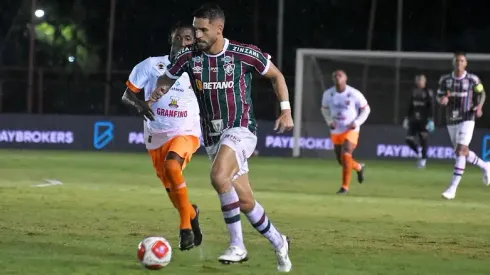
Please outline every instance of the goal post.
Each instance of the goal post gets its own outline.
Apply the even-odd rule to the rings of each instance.
[[[348,83],[361,91],[369,102],[372,110],[367,124],[391,124],[400,123],[405,113],[409,98],[409,92],[414,84],[414,76],[418,73],[424,73],[427,77],[427,86],[435,91],[440,76],[451,72],[453,53],[416,52],[375,51],[327,49],[299,48],[296,52],[295,84],[294,101],[294,115],[293,146],[292,153],[293,157],[310,156],[303,148],[304,143],[301,138],[320,134],[328,136],[328,130],[320,111],[322,92],[332,85],[331,74],[336,69],[345,70],[348,76]],[[482,79],[483,83],[490,83],[490,54],[471,53],[466,55],[468,62],[468,71],[477,75]]]

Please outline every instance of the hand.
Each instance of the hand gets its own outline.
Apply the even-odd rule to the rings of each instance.
[[[449,100],[448,96],[442,96],[440,99],[440,105],[445,106],[447,105]]]
[[[155,119],[154,117],[155,115],[153,111],[150,106],[151,101],[144,101],[140,100],[138,101],[137,101],[135,106],[137,110],[140,115],[143,115],[145,122],[148,118],[150,121],[154,121]]]
[[[477,106],[473,108],[473,110],[475,113],[477,118],[478,118],[482,117],[483,113],[482,110],[482,106]]]
[[[357,128],[357,125],[355,121],[354,121],[348,125],[348,128],[352,130]]]
[[[167,91],[162,87],[157,87],[151,94],[149,100],[151,102],[157,102]]]
[[[408,130],[409,126],[409,122],[407,118],[405,118],[402,125],[404,129]]]
[[[283,110],[282,109],[281,114],[275,123],[274,131],[278,131],[278,133],[282,133],[286,131],[290,131],[294,126],[293,119],[292,120],[291,110]]]
[[[328,125],[331,130],[333,130],[337,127],[337,123],[334,121]]]
[[[429,120],[428,121],[428,122],[426,126],[427,131],[429,132],[433,132],[435,128],[435,127],[434,123],[432,119],[431,119]]]

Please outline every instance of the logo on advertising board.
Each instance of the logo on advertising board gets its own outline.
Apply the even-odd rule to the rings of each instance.
[[[106,121],[99,121],[94,124],[93,143],[94,148],[98,149],[98,150],[102,149],[108,145],[114,138],[114,134],[113,132],[114,128],[114,124],[112,122]]]
[[[481,156],[484,161],[486,161],[490,160],[490,135],[485,135],[482,139],[482,149]]]

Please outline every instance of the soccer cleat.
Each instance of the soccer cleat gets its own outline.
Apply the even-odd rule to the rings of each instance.
[[[456,191],[451,189],[452,188],[449,188],[441,194],[442,198],[446,199],[447,200],[452,200],[454,199],[456,195]]]
[[[195,218],[191,220],[191,225],[194,236],[194,244],[195,246],[199,246],[202,242],[202,238],[203,238],[202,232],[200,228],[199,220],[199,216],[200,212],[198,206],[193,204],[194,205],[192,205],[194,209],[196,214]]]
[[[417,168],[418,168],[422,169],[426,167],[426,159],[419,159],[417,162]]]
[[[290,272],[292,268],[292,264],[290,260],[288,255],[290,247],[290,241],[288,237],[283,235],[282,236],[284,242],[283,247],[278,250],[275,251],[277,262],[277,270],[280,272]]]
[[[191,229],[182,229],[180,230],[179,241],[179,249],[182,251],[189,250],[193,248],[194,246],[194,235]]]
[[[218,261],[223,264],[227,264],[242,263],[248,261],[247,252],[246,250],[241,248],[237,246],[230,246],[222,255],[218,257]]]
[[[490,184],[490,162],[486,162],[486,167],[483,171],[483,183],[484,185],[489,186]]]
[[[335,193],[337,194],[347,194],[348,192],[348,190],[342,187],[339,189],[340,190]]]
[[[361,184],[363,183],[364,179],[365,164],[360,164],[361,168],[357,173],[358,182]]]

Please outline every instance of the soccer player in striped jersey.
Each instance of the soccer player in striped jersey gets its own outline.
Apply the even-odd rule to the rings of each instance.
[[[178,76],[187,72],[195,78],[195,86],[201,109],[203,134],[206,150],[213,162],[210,176],[212,184],[218,194],[224,219],[230,235],[230,246],[217,260],[225,264],[247,261],[247,252],[243,241],[240,211],[244,212],[252,226],[271,242],[275,250],[278,272],[288,272],[293,268],[288,255],[289,249],[289,239],[278,231],[265,213],[264,209],[255,199],[247,178],[248,166],[248,159],[254,152],[257,141],[256,133],[257,127],[251,96],[251,86],[253,71],[257,72],[269,79],[281,103],[281,114],[276,121],[276,129],[282,132],[293,128],[287,85],[283,75],[272,63],[268,56],[255,46],[232,41],[223,37],[223,30],[225,22],[225,16],[221,8],[215,5],[204,5],[195,12],[193,24],[196,32],[197,49],[185,49],[180,51],[174,61],[168,68],[166,76],[159,79],[157,88],[152,95],[154,101],[163,95]]]
[[[465,53],[455,53],[453,60],[454,69],[452,73],[441,77],[439,83],[439,87],[437,93],[437,99],[441,106],[445,106],[446,112],[446,121],[450,139],[455,149],[455,165],[451,182],[447,189],[442,194],[443,198],[450,200],[455,198],[457,189],[465,169],[466,161],[480,168],[483,173],[483,182],[486,186],[490,184],[490,164],[479,158],[474,152],[469,149],[475,126],[475,117],[482,117],[482,109],[486,96],[483,85],[477,75],[466,72],[467,62]]]

